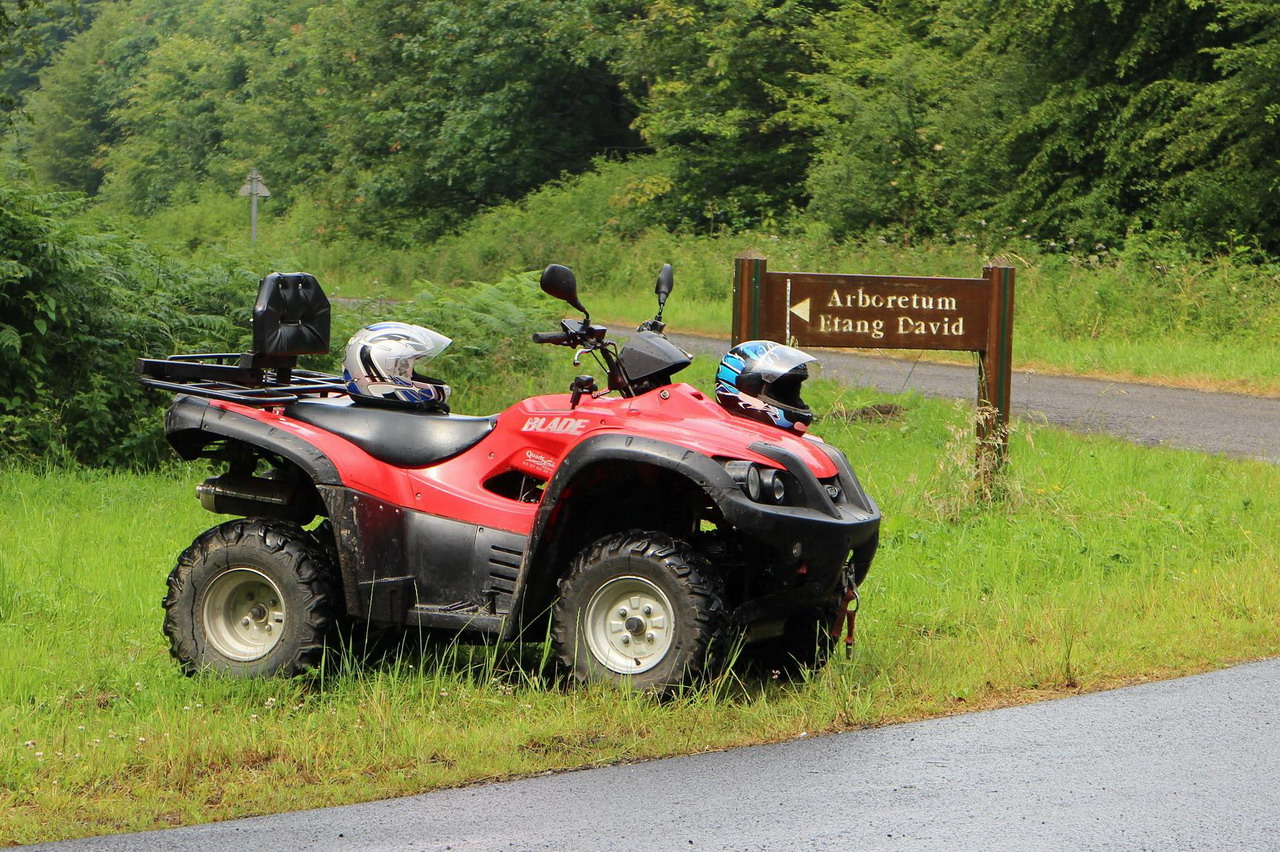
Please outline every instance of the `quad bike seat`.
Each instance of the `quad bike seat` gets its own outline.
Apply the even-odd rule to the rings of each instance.
[[[315,278],[307,273],[273,273],[262,279],[252,318],[253,342],[252,350],[241,356],[240,368],[275,368],[277,383],[288,384],[299,355],[328,353],[330,340],[330,304]]]
[[[356,405],[348,399],[304,399],[283,409],[286,416],[341,436],[381,461],[401,467],[421,467],[459,454],[477,443],[492,431],[497,421],[497,416],[477,417]]]

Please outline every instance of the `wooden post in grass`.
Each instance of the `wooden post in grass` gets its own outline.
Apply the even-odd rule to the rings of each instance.
[[[979,351],[978,374],[978,470],[985,489],[989,494],[992,474],[1004,467],[1008,445],[1008,428],[1011,388],[1012,331],[1014,302],[1014,268],[1003,259],[995,259],[983,271],[989,283],[989,318],[985,347]]]
[[[759,339],[760,298],[767,272],[767,258],[753,249],[735,258],[734,292],[731,341],[734,346],[745,340]]]
[[[1015,269],[1002,259],[994,260],[977,278],[950,278],[891,275],[857,275],[770,271],[765,257],[754,251],[735,257],[732,343],[765,338],[805,348],[850,348],[972,351],[979,355],[978,383],[977,470],[988,491],[992,476],[1006,461],[1010,401]]]

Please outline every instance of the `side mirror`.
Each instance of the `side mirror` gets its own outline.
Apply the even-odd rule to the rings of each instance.
[[[658,276],[654,291],[658,298],[658,302],[660,310],[664,306],[668,296],[672,290],[674,285],[673,267],[669,264],[664,264]]]
[[[585,315],[589,314],[587,310],[578,299],[575,274],[569,268],[556,264],[550,264],[544,271],[540,280],[540,286],[543,292],[567,303]]]

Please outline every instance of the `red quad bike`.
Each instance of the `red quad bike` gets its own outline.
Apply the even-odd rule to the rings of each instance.
[[[209,511],[238,516],[201,534],[180,557],[168,580],[164,625],[173,655],[187,673],[209,669],[241,677],[300,673],[319,664],[341,618],[505,639],[549,636],[558,661],[576,681],[613,681],[665,693],[715,673],[735,641],[746,659],[788,673],[823,664],[877,547],[880,513],[841,452],[815,438],[736,415],[693,386],[671,380],[692,358],[663,336],[662,309],[673,283],[669,265],[658,278],[658,313],[619,349],[580,304],[572,271],[554,264],[543,274],[541,288],[583,314],[532,340],[594,355],[608,378],[606,391],[583,374],[567,393],[531,397],[493,416],[466,416],[356,402],[339,376],[296,369],[297,356],[328,351],[329,303],[312,275],[274,273],[263,280],[253,314],[253,350],[245,354],[185,355],[139,361],[142,383],[178,393],[164,419],[168,441],[183,459],[209,458],[226,469],[195,488]]]

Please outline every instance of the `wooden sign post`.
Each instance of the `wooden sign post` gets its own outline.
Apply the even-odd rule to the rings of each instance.
[[[979,353],[977,434],[979,475],[985,479],[1005,463],[1010,402],[1014,269],[1001,260],[993,261],[980,278],[951,278],[884,275],[853,275],[769,271],[766,257],[751,252],[735,259],[732,343],[753,339],[769,339],[804,348],[823,347],[973,351]]]

